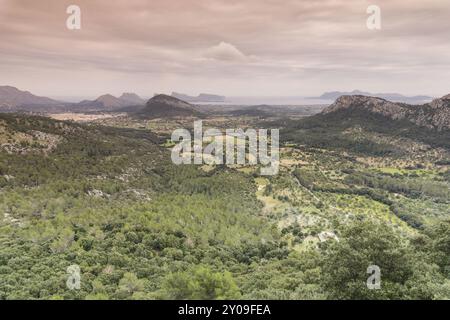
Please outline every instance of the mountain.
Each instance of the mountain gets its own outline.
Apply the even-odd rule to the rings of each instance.
[[[135,105],[143,105],[145,104],[145,100],[138,96],[137,94],[133,93],[124,93],[118,98],[121,100],[127,103]]]
[[[22,91],[14,87],[10,86],[0,86],[0,110],[9,111],[19,110],[34,111],[40,111],[44,107],[54,107],[59,106],[64,104],[64,103],[45,97],[37,96],[27,91]]]
[[[185,94],[174,92],[172,92],[171,96],[188,102],[224,102],[226,99],[226,97],[218,95],[202,93],[195,97],[196,96],[190,96]]]
[[[119,108],[125,106],[126,104],[124,101],[112,95],[108,94],[98,97],[95,101],[100,104],[104,107],[110,109]]]
[[[413,96],[410,97],[395,93],[372,93],[366,92],[355,90],[351,92],[338,92],[340,91],[326,92],[316,99],[331,100],[335,100],[342,96],[351,95],[360,95],[380,98],[394,102],[400,102],[414,104],[420,104],[432,101],[433,99],[432,97],[423,95]]]
[[[270,125],[281,128],[280,136],[283,141],[313,148],[333,150],[340,152],[349,152],[353,154],[374,157],[406,157],[410,159],[419,159],[423,152],[436,148],[439,160],[446,160],[450,151],[450,95],[446,96],[423,105],[413,105],[388,101],[377,97],[357,96],[340,96],[335,102],[318,114],[300,119],[287,119],[276,121]]]
[[[339,113],[344,113],[350,117],[355,117],[363,112],[375,114],[391,120],[406,120],[415,124],[421,127],[426,127],[430,129],[435,129],[439,131],[446,130],[450,130],[450,94],[439,99],[436,99],[429,103],[421,105],[411,105],[403,103],[397,103],[376,97],[370,97],[359,95],[353,96],[341,96],[331,105],[322,111],[322,114]]]
[[[142,105],[146,102],[137,95],[133,93],[124,93],[118,98],[110,94],[106,94],[101,96],[94,100],[86,100],[82,101],[75,106],[79,107],[90,108],[96,109],[109,110],[116,110],[125,107],[137,105]]]
[[[184,101],[174,97],[162,94],[159,94],[150,99],[146,104],[144,108],[140,109],[137,113],[140,117],[151,118],[179,117],[192,116],[199,116],[203,114],[198,111],[190,104]]]

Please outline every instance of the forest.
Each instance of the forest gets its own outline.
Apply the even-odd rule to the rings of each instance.
[[[0,114],[1,145],[0,154],[0,299],[375,299],[450,299],[450,202],[448,158],[431,147],[425,153],[426,158],[416,158],[415,153],[393,147],[394,140],[382,139],[371,144],[332,130],[332,137],[316,134],[318,130],[284,124],[287,134],[282,146],[280,175],[261,178],[256,169],[245,167],[174,165],[170,160],[170,149],[164,145],[165,139],[149,130],[52,120],[42,117],[12,114]],[[366,284],[370,264],[379,266],[382,273],[380,290],[369,290]],[[80,288],[74,291],[67,287],[68,269],[72,264],[80,267]],[[334,234],[338,240],[321,241],[319,236],[325,232]],[[373,136],[362,132],[360,137],[372,142]],[[301,141],[308,133],[317,140]],[[337,141],[332,149],[328,144],[329,138]],[[413,144],[409,135],[404,140]]]

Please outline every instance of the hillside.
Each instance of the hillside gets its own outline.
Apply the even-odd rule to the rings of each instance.
[[[141,108],[136,114],[142,118],[162,118],[194,116],[200,116],[203,114],[197,110],[190,104],[177,98],[162,94],[153,97],[146,103],[145,107]]]
[[[448,157],[441,150],[393,135],[390,127],[382,134],[374,130],[384,123],[399,124],[382,116],[373,116],[372,127],[362,128],[354,118],[347,121],[342,110],[303,119],[281,122],[282,134],[297,140],[284,143],[280,149],[280,172],[277,176],[260,177],[258,166],[177,166],[172,163],[166,134],[157,137],[152,131],[156,122],[167,128],[179,128],[182,121],[177,118],[123,120],[114,128],[92,123],[80,124],[24,115],[0,114],[0,269],[0,299],[377,299],[430,299],[449,296],[447,275],[450,222],[446,222],[450,213]],[[375,261],[383,271],[383,289],[375,292],[365,289],[367,261]],[[80,266],[83,281],[80,290],[67,290],[67,267],[74,264]],[[206,126],[214,126],[220,121],[226,126],[249,126],[249,117],[204,118]],[[158,96],[149,103],[185,107],[185,103]],[[267,123],[254,116],[252,126],[267,128]],[[404,120],[405,128],[415,125]]]
[[[324,148],[334,150],[347,151],[366,156],[397,157],[408,155],[417,159],[417,165],[425,160],[419,158],[433,148],[438,148],[433,161],[444,161],[449,155],[450,146],[449,103],[448,96],[435,100],[429,104],[415,106],[392,102],[379,98],[360,96],[342,96],[334,103],[317,115],[298,120],[282,120],[267,124],[282,127],[281,138],[285,141],[316,148]]]
[[[50,120],[46,118],[0,114],[0,126],[11,133],[10,143],[22,144],[18,135],[27,135],[37,131],[59,138],[56,146],[44,154],[39,151],[15,152],[0,148],[0,267],[2,271],[0,285],[0,299],[28,298],[41,299],[130,299],[173,298],[179,288],[168,283],[182,272],[193,272],[199,281],[217,281],[224,289],[217,293],[219,297],[239,298],[241,294],[225,264],[230,262],[243,271],[248,261],[285,254],[279,248],[278,235],[257,213],[261,207],[254,194],[253,178],[223,168],[209,172],[193,166],[176,166],[171,163],[169,151],[159,146],[161,142],[149,131],[76,124]],[[67,266],[75,263],[81,266],[83,274],[83,284],[80,290],[67,290],[65,277]],[[133,282],[138,285],[130,290],[124,288]],[[219,269],[207,266],[213,259]],[[54,285],[42,286],[43,281]],[[261,238],[268,242],[261,244]],[[19,285],[23,277],[25,282]]]
[[[422,105],[411,105],[391,102],[381,98],[356,95],[358,96],[343,96],[337,99],[335,103],[322,111],[322,115],[344,112],[350,117],[358,117],[361,112],[367,112],[385,117],[391,120],[407,120],[419,126],[441,131],[450,129],[450,94],[439,99],[435,99],[430,103]]]

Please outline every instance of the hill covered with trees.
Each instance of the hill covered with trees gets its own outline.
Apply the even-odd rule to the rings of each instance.
[[[0,116],[1,145],[0,154],[0,299],[342,299],[450,299],[450,228],[448,196],[449,174],[432,163],[417,159],[429,167],[394,169],[363,165],[364,160],[375,161],[380,149],[375,144],[373,151],[343,144],[349,154],[344,155],[327,145],[301,145],[286,141],[281,151],[281,170],[278,176],[261,178],[250,168],[230,168],[223,166],[176,166],[171,164],[169,150],[164,147],[164,140],[147,129],[131,129],[51,120],[46,118],[11,114]],[[377,264],[382,269],[382,290],[367,290],[367,266]],[[80,271],[80,290],[70,290],[66,284],[68,278],[67,267],[78,264]],[[285,127],[292,132],[312,133],[313,127]],[[338,240],[321,241],[326,234],[334,234]],[[412,153],[397,153],[400,160]],[[357,159],[367,152],[370,156]]]

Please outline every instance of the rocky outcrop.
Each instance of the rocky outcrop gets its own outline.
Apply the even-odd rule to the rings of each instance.
[[[351,92],[338,92],[340,91],[327,92],[321,95],[318,99],[331,100],[335,100],[341,96],[348,95],[361,95],[365,96],[381,98],[389,101],[396,102],[414,104],[421,104],[430,102],[433,98],[429,96],[422,95],[412,96],[406,96],[396,93],[373,93],[355,90]]]
[[[329,114],[339,112],[347,112],[351,116],[351,112],[358,111],[358,115],[362,111],[377,114],[393,120],[407,120],[420,126],[441,131],[450,129],[450,94],[439,99],[436,99],[429,103],[421,105],[413,105],[391,102],[381,98],[363,96],[359,94],[354,96],[341,96],[331,105],[322,111],[322,114]]]

